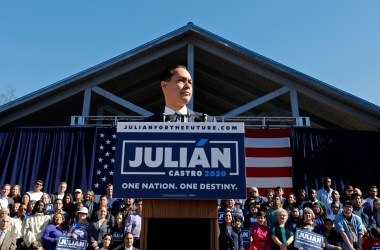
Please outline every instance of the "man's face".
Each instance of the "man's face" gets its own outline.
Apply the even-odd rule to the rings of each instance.
[[[11,219],[8,217],[5,218],[4,217],[0,223],[0,228],[3,230],[5,230],[9,228],[11,224]]]
[[[192,79],[190,73],[186,69],[182,68],[177,68],[173,70],[173,76],[169,80],[161,82],[161,86],[165,99],[166,106],[176,111],[188,104],[192,96]]]
[[[332,198],[334,201],[338,201],[340,197],[339,192],[335,191],[333,191],[332,194]]]
[[[107,194],[108,197],[112,197],[113,193],[113,186],[108,186],[106,190]]]
[[[228,199],[224,202],[226,202],[226,207],[229,208],[233,208],[235,204],[235,201],[232,199]]]
[[[328,189],[331,187],[331,179],[328,178],[324,180],[324,186],[327,190]]]
[[[43,186],[41,182],[36,182],[34,185],[34,192],[40,192],[42,190]]]
[[[312,201],[316,200],[317,194],[315,190],[311,191],[310,192],[310,198]]]
[[[132,198],[125,198],[124,201],[126,204],[125,208],[127,208],[133,205],[134,201],[134,199]]]
[[[343,206],[343,211],[346,216],[351,216],[353,210],[353,206],[351,205],[347,205],[349,204]]]
[[[273,195],[275,195],[271,192],[270,192],[266,194],[266,199],[267,197],[268,201],[272,201],[273,199]]]
[[[361,207],[362,201],[361,197],[359,196],[355,196],[352,198],[352,202],[355,207]]]
[[[250,193],[251,197],[256,198],[258,197],[259,193],[258,194],[258,189],[256,188],[252,188],[250,191]]]
[[[77,201],[82,199],[83,198],[83,194],[82,193],[77,191],[77,192],[74,193],[75,198]]]
[[[61,200],[57,200],[54,202],[54,206],[55,210],[61,210],[63,206],[63,201]]]
[[[2,188],[1,193],[3,197],[5,197],[9,195],[10,191],[10,187],[7,185],[6,185]]]
[[[379,191],[375,188],[371,188],[369,191],[369,196],[372,198],[376,197],[378,192]]]
[[[61,183],[58,187],[58,192],[60,193],[64,193],[66,191],[67,187],[68,186],[64,183]]]
[[[276,189],[275,193],[277,193],[275,194],[281,197],[282,197],[283,193],[283,189],[279,188],[280,189]]]
[[[346,195],[350,197],[351,196],[353,192],[353,188],[349,188],[345,190],[345,193],[348,194]]]
[[[137,205],[137,209],[141,214],[142,210],[142,201],[139,201]]]
[[[133,235],[129,233],[126,235],[125,234],[124,243],[125,247],[131,247],[133,244]]]
[[[27,210],[27,206],[25,205],[20,205],[19,209],[18,210],[18,214],[19,216],[24,215],[26,214]]]

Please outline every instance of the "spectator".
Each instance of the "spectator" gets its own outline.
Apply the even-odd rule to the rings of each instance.
[[[374,207],[374,200],[378,198],[377,196],[378,192],[378,190],[377,186],[373,185],[371,185],[368,191],[369,197],[367,198],[363,201],[363,206],[371,211],[373,211]]]
[[[54,202],[53,210],[53,214],[57,214],[58,213],[63,215],[65,220],[64,220],[66,225],[69,225],[68,222],[70,220],[70,216],[67,212],[63,210],[63,200],[62,200],[59,198],[57,198]]]
[[[21,203],[21,199],[20,186],[16,184],[16,185],[13,186],[11,190],[11,195],[10,193],[11,198],[15,201],[13,202],[17,202]]]
[[[107,206],[110,208],[112,208],[112,206],[113,202],[117,199],[115,198],[113,198],[113,186],[112,184],[108,184],[106,190],[106,195],[108,202]]]
[[[362,238],[364,234],[362,223],[360,217],[352,213],[353,209],[353,205],[351,201],[344,201],[343,204],[343,212],[338,214],[335,218],[334,223],[337,232],[341,235],[342,239],[342,249],[356,249],[361,248],[362,244]]]
[[[244,216],[244,220],[243,224],[244,228],[250,228],[252,224],[257,223],[257,214],[259,210],[260,206],[253,201],[252,201],[249,206],[249,214],[245,214]]]
[[[0,219],[0,228],[3,235],[4,233],[4,236],[2,238],[2,242],[0,242],[0,245],[1,249],[10,249],[12,250],[16,248],[16,235],[11,229],[11,224],[12,222],[10,217],[8,216],[6,216]],[[1,236],[0,238],[1,240]]]
[[[312,209],[314,204],[319,204],[322,208],[325,213],[326,211],[326,209],[325,204],[317,199],[317,193],[315,189],[310,189],[309,192],[309,201],[305,202],[303,206],[303,208],[304,208],[308,207]]]
[[[21,204],[22,203],[16,202],[15,202],[10,212],[10,217],[12,217],[16,216],[19,208]]]
[[[277,221],[271,229],[272,249],[275,250],[287,250],[291,248],[289,247],[293,242],[294,238],[294,234],[286,227],[286,222],[288,218],[288,214],[286,210],[280,208],[277,210],[279,210],[277,214]],[[280,202],[280,197],[278,197],[278,198]]]
[[[88,217],[92,220],[96,218],[96,214],[95,213],[98,209],[99,206],[98,205],[95,201],[95,195],[93,191],[92,190],[88,190],[85,194],[83,202],[84,206],[86,206],[88,209]]]
[[[131,232],[127,232],[124,236],[124,249],[127,250],[140,250],[137,248],[133,247],[133,240],[134,242],[133,236]]]
[[[102,246],[100,249],[99,248],[95,248],[95,250],[104,250],[112,249],[113,243],[113,238],[111,234],[108,233],[103,236],[101,247]]]
[[[63,199],[65,195],[65,193],[67,189],[67,183],[63,181],[61,182],[59,182],[57,190],[57,192],[50,195],[51,197],[52,202],[53,202],[58,198],[63,200]]]
[[[87,208],[82,206],[76,213],[78,218],[76,222],[73,224],[71,226],[69,230],[68,235],[72,237],[74,239],[88,239],[89,222],[87,221],[88,215],[88,210]]]
[[[33,190],[27,192],[30,196],[30,200],[32,200],[39,201],[44,193],[44,192],[40,191],[43,189],[43,185],[44,183],[41,179],[37,179],[34,184]]]
[[[371,228],[376,227],[376,222],[373,216],[371,211],[366,209],[362,206],[362,198],[360,194],[355,193],[352,195],[352,199],[353,209],[352,213],[360,217],[364,227],[364,234],[367,234]]]
[[[378,227],[374,228],[372,228],[369,235],[365,235],[363,239],[363,250],[367,250],[378,249],[380,246],[380,228]]]
[[[24,215],[25,215],[27,211],[27,207],[28,206],[21,204],[18,210],[18,211],[17,215],[12,218],[12,232],[13,230],[16,234],[17,241],[16,239],[17,246],[19,246],[23,240],[22,235],[22,228],[23,222],[25,218]]]
[[[102,241],[104,235],[110,233],[111,231],[112,226],[111,221],[107,220],[106,218],[108,210],[108,207],[104,206],[103,206],[99,208],[98,219],[90,224],[89,229],[89,238],[91,242],[91,247],[95,248],[99,245],[101,245]]]
[[[243,212],[239,207],[238,209],[235,205],[235,200],[233,199],[226,199],[225,202],[226,206],[226,210],[230,210],[233,216],[237,215],[241,215],[239,216],[243,217]]]
[[[43,201],[40,200],[36,202],[31,215],[25,221],[23,225],[23,236],[24,242],[27,247],[31,247],[35,249],[43,250],[42,243],[42,237],[44,232],[46,228],[50,222],[51,217],[46,214],[45,205]]]
[[[297,226],[297,228],[301,228],[310,231],[310,232],[321,233],[321,231],[317,224],[315,223],[314,218],[315,220],[315,215],[313,211],[313,210],[306,206],[303,212],[303,219]]]
[[[67,232],[67,228],[65,225],[65,219],[63,215],[59,213],[57,213],[53,215],[51,223],[46,228],[43,235],[44,245],[44,249],[47,250],[55,250],[57,245],[57,242],[60,236],[66,234]]]
[[[27,193],[26,193],[22,195],[21,200],[21,204],[24,205],[28,206],[30,199],[30,195]]]
[[[107,197],[106,195],[101,195],[99,199],[99,202],[98,207],[107,207],[107,214],[106,219],[111,222],[111,225],[114,225],[115,221],[115,219],[113,215],[112,214],[112,208],[111,210],[108,206],[108,202]],[[98,213],[99,209],[98,209],[95,214],[96,217],[98,217]]]
[[[249,191],[250,196],[248,198],[245,202],[244,205],[244,209],[246,214],[250,213],[249,212],[250,207],[250,203],[253,201],[260,206],[262,204],[268,201],[266,197],[260,196],[259,191],[257,187],[251,187]]]
[[[285,197],[283,197],[283,195],[284,191],[282,187],[278,186],[277,186],[275,190],[275,195],[279,196],[281,200],[281,204],[283,205],[285,201]]]
[[[73,198],[71,194],[70,193],[66,193],[62,201],[63,203],[63,208],[62,206],[63,211],[64,211],[69,214],[69,218],[66,222],[67,225],[71,225],[71,223],[75,216],[75,212],[76,212],[75,206],[73,203]]]
[[[294,207],[298,207],[295,195],[292,193],[291,193],[287,195],[285,201],[283,205],[283,208],[288,211],[288,214],[290,214]]]
[[[325,242],[326,244],[325,249],[334,249],[341,250],[342,248],[341,249],[342,240],[339,234],[338,234],[333,226],[333,221],[332,221],[329,219],[325,219],[322,234],[325,238]]]
[[[374,203],[373,216],[376,222],[376,227],[380,227],[380,199],[378,198],[377,197],[374,201]]]
[[[326,217],[322,208],[319,204],[315,203],[313,206],[313,211],[315,216],[314,221],[317,226],[318,226],[319,230],[319,232],[322,232],[323,230],[324,225],[324,221]]]
[[[307,193],[305,189],[301,189],[298,194],[298,198],[297,199],[300,210],[301,209],[303,208],[304,203],[308,201],[308,198]]]
[[[134,247],[140,248],[140,234],[141,230],[142,214],[142,200],[139,200],[137,205],[137,209],[135,213],[130,215],[127,217],[125,225],[126,225],[126,232],[130,232],[133,234],[134,240]]]
[[[260,210],[257,214],[257,222],[251,225],[250,229],[251,233],[251,249],[254,250],[271,250],[271,245],[270,228],[264,224],[266,220],[266,213]]]
[[[297,225],[301,222],[301,218],[302,218],[300,210],[298,207],[294,207],[290,215],[289,216],[287,223],[287,225],[292,232],[295,233]]]
[[[341,213],[340,202],[335,201],[331,203],[331,208],[332,212],[331,214],[327,216],[327,218],[334,222],[336,216],[340,211]]]
[[[233,222],[232,214],[230,210],[226,210],[223,217],[223,224],[221,225],[219,239],[219,250],[226,250],[231,249],[242,250],[243,248],[243,242],[241,237],[239,237],[239,231],[235,226]]]
[[[120,245],[123,241],[123,237],[125,229],[125,220],[123,214],[124,213],[118,212],[115,217],[115,224],[111,232],[112,232],[113,242],[113,248]]]
[[[317,200],[321,201],[324,205],[325,204],[326,211],[326,215],[328,215],[333,211],[330,211],[330,205],[332,202],[332,194],[333,190],[331,187],[332,182],[331,178],[327,177],[325,177],[323,183],[323,188],[319,189],[317,192]]]
[[[261,210],[265,212],[271,207],[272,207],[273,203],[274,190],[272,189],[267,189],[266,192],[266,196],[267,202],[264,202],[264,203],[260,205],[260,210]]]
[[[271,229],[276,225],[274,224],[278,221],[278,217],[277,214],[279,210],[282,206],[281,203],[281,199],[279,196],[275,195],[273,198],[273,206],[267,210],[266,215],[267,213],[267,224]]]
[[[113,211],[115,211],[116,207],[120,207],[119,212],[122,212],[124,217],[126,218],[131,214],[133,214],[135,210],[134,203],[134,198],[125,198],[120,202],[118,201],[117,203],[116,200],[113,204]]]
[[[75,189],[74,193],[73,202],[74,205],[79,202],[83,202],[83,194],[81,189]]]
[[[341,196],[340,199],[343,204],[344,201],[351,200],[351,196],[353,193],[354,189],[352,185],[347,185],[344,190],[344,192]]]
[[[7,209],[11,210],[14,203],[14,200],[8,196],[10,193],[11,185],[9,184],[4,184],[1,189],[0,198],[0,209],[5,208],[9,208]]]

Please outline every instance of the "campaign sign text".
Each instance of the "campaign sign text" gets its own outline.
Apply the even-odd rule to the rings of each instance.
[[[244,140],[244,123],[160,123],[118,123],[117,131],[115,169],[114,178],[114,197],[162,198],[224,199],[231,198],[245,198],[245,163]]]
[[[250,229],[246,228],[241,228],[241,233],[243,241],[243,248],[245,248],[249,249],[250,247],[250,241],[251,233]]]
[[[323,249],[322,246],[324,240],[323,236],[313,232],[299,228],[296,228],[295,240],[294,244],[295,248],[301,248],[314,250],[318,250]]]
[[[57,243],[56,250],[86,250],[88,245],[88,244],[87,240],[83,239],[80,239],[76,240],[69,236],[60,236]]]

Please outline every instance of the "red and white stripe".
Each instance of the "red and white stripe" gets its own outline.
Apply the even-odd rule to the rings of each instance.
[[[245,135],[246,167],[246,182],[247,188],[254,186],[258,187],[260,195],[265,196],[266,189],[271,188],[273,189],[278,186],[284,188],[284,193],[286,194],[292,192],[292,162],[290,140],[290,129],[253,129],[245,128]]]

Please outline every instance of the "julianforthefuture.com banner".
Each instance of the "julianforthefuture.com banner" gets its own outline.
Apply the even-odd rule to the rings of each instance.
[[[114,197],[163,198],[225,199],[232,198],[245,198],[246,191],[245,174],[244,123],[140,123],[118,123],[117,130],[116,152],[114,182]]]

